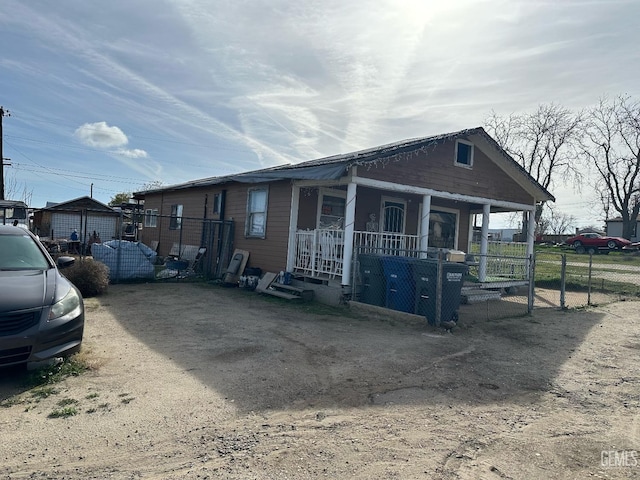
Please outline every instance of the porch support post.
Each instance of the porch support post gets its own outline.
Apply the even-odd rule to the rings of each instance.
[[[478,273],[479,281],[482,282],[486,281],[487,271],[488,236],[490,211],[491,204],[483,204],[483,213],[481,235],[480,255],[479,264],[479,271]]]
[[[527,257],[530,259],[534,252],[535,230],[536,226],[535,217],[535,207],[534,210],[530,210],[528,213],[528,218],[527,225],[528,223],[527,236]]]
[[[292,272],[295,266],[297,224],[299,205],[300,187],[294,184],[292,187],[292,193],[290,213],[289,233],[288,244],[286,270],[288,272]]]
[[[420,225],[421,225],[419,241],[420,257],[423,258],[427,258],[428,241],[429,227],[430,217],[431,199],[431,195],[424,195],[422,202],[422,216]]]
[[[351,285],[351,271],[353,255],[354,239],[355,210],[356,204],[356,196],[357,184],[350,182],[347,187],[347,192],[345,218],[344,242],[343,249],[343,257],[342,276],[341,285]]]

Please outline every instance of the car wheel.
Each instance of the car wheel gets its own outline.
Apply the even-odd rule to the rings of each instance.
[[[587,252],[589,255],[593,255],[597,253],[596,249],[594,247],[590,247],[587,251]]]
[[[582,246],[582,242],[578,241],[576,241],[573,243],[573,247],[577,249],[578,248]]]
[[[607,247],[610,249],[614,249],[617,248],[617,245],[615,241],[611,240],[610,239],[607,243]]]
[[[575,247],[575,251],[577,254],[581,254],[585,253],[585,249],[582,245]]]

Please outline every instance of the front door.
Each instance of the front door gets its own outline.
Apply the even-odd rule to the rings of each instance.
[[[402,253],[397,250],[405,249],[404,240],[405,226],[406,204],[405,200],[390,198],[382,198],[382,212],[381,216],[382,232],[382,245],[386,254],[396,255]]]

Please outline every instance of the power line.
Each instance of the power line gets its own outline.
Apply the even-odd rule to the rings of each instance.
[[[104,182],[125,183],[133,185],[144,185],[144,182],[135,182],[123,180],[103,178],[98,178],[94,175],[88,175],[71,174],[67,173],[67,174],[62,175],[68,178],[79,178],[91,180],[100,180]],[[17,170],[35,173],[48,173],[53,174],[53,172],[49,172],[28,168],[20,167],[15,169]],[[56,175],[61,175],[60,173]]]
[[[58,184],[65,187],[67,186],[57,181],[42,177],[42,174],[45,173],[56,178],[62,176],[70,181],[78,184],[85,188],[89,185],[71,177],[85,178],[89,180],[111,181],[116,182],[116,180],[109,180],[99,179],[89,176],[76,175],[60,174],[53,170],[60,170],[58,169],[54,169],[40,165],[32,161],[28,156],[12,145],[16,152],[42,169],[42,170],[32,170],[21,168],[18,170],[29,171],[49,182]],[[113,190],[109,190],[96,187],[96,189],[109,194],[118,193]],[[140,182],[136,183],[128,182],[127,183],[144,186],[144,183]]]

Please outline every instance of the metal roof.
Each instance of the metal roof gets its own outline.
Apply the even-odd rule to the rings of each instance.
[[[231,182],[256,183],[286,179],[337,179],[343,176],[350,167],[370,163],[399,154],[413,151],[451,139],[480,135],[497,154],[507,168],[518,175],[522,175],[522,179],[548,200],[555,200],[553,196],[532,177],[527,173],[525,169],[503,150],[491,136],[481,127],[477,127],[454,132],[419,138],[411,139],[348,153],[330,156],[294,164],[281,165],[242,173],[216,177],[205,178],[160,188],[134,193],[134,197],[143,197],[147,193],[178,190],[196,187],[203,187]]]

